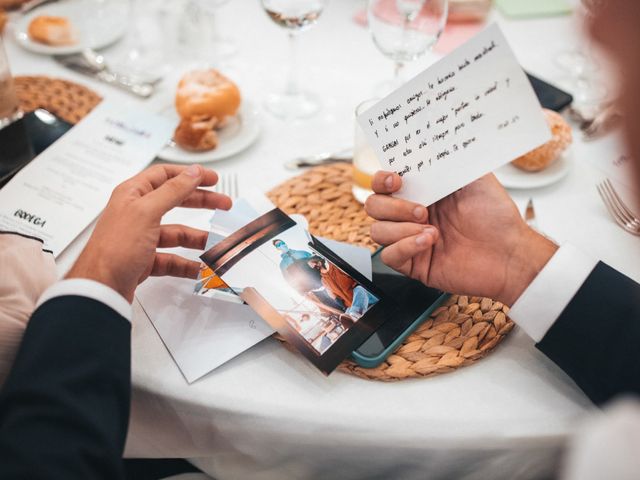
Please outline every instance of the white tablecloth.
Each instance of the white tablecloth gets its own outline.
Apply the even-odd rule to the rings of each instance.
[[[574,384],[535,348],[532,342],[517,328],[495,352],[477,364],[454,373],[426,380],[408,380],[390,384],[365,381],[336,372],[327,379],[311,366],[269,339],[193,384],[188,386],[140,306],[134,303],[133,350],[134,403],[127,453],[132,456],[193,457],[198,465],[220,479],[377,478],[542,479],[554,469],[565,438],[592,406]],[[264,113],[264,130],[257,144],[236,157],[211,165],[221,172],[239,172],[242,193],[256,188],[267,190],[291,175],[283,167],[283,162],[295,156],[346,147],[352,143],[353,107],[372,93],[374,85],[392,75],[392,63],[377,52],[366,30],[353,23],[352,15],[364,5],[360,0],[333,0],[316,27],[300,36],[302,76],[308,88],[320,95],[325,107],[313,120],[285,123]],[[617,153],[608,139],[587,144],[577,137],[573,152],[576,163],[569,177],[555,186],[512,194],[520,205],[533,196],[541,229],[559,242],[569,241],[640,281],[639,241],[614,225],[598,199],[595,184],[603,176],[586,162],[585,158],[606,158]],[[239,46],[239,54],[223,64],[224,71],[239,82],[245,97],[260,103],[266,91],[281,85],[287,66],[286,36],[263,13],[258,2],[236,1],[220,9],[220,21]],[[510,22],[494,14],[526,70],[551,80],[560,74],[552,58],[578,42],[571,17]],[[109,99],[126,98],[125,94],[60,68],[47,58],[24,52],[10,39],[7,48],[14,74],[45,74],[69,78],[91,86]],[[58,259],[61,273],[68,268],[88,238],[90,228]],[[430,56],[409,67],[416,73],[434,59]],[[164,86],[158,96],[171,95],[169,87]],[[152,102],[137,101],[142,107]]]

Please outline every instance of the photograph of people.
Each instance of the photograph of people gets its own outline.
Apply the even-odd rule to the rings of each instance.
[[[280,262],[279,267],[283,277],[295,290],[304,295],[310,296],[313,300],[321,303],[329,308],[344,311],[345,305],[338,300],[327,293],[323,285],[320,274],[308,265],[308,260],[314,255],[306,250],[296,250],[290,249],[286,242],[279,238],[277,238],[272,241],[273,246],[277,249],[280,254]]]
[[[327,293],[331,298],[340,300],[347,307],[344,312],[355,320],[359,319],[369,308],[377,303],[378,299],[361,286],[351,277],[337,267],[326,261],[327,260],[317,255],[308,260],[309,266],[320,273],[322,281]]]
[[[256,310],[277,330],[283,326],[313,349],[316,354],[323,354],[380,300],[374,296],[357,281],[314,249],[305,230],[294,223],[288,228],[286,215],[279,211],[271,211],[242,228],[231,237],[208,250],[202,258],[218,272],[223,282],[244,295],[249,295],[258,305],[254,305],[242,298]]]

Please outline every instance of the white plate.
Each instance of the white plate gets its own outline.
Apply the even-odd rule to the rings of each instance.
[[[191,152],[183,149],[177,145],[167,146],[158,154],[159,158],[167,161],[179,163],[206,163],[221,160],[237,154],[244,150],[256,141],[261,131],[261,123],[259,113],[251,102],[243,99],[238,113],[235,118],[229,120],[228,125],[217,131],[219,142],[216,148],[208,151],[200,152]],[[176,127],[179,122],[179,117],[172,103],[159,112],[175,121]]]
[[[528,172],[520,169],[510,164],[505,165],[494,172],[497,178],[505,188],[512,189],[530,189],[544,187],[555,183],[563,179],[569,172],[572,166],[572,161],[571,148],[562,154],[560,158],[549,167],[539,172]]]
[[[36,53],[51,55],[57,55],[77,53],[86,48],[99,49],[107,46],[117,41],[126,33],[128,12],[127,3],[123,1],[105,2],[101,8],[96,1],[76,0],[66,0],[38,8],[18,19],[14,25],[14,31],[17,42],[26,49]],[[67,46],[52,46],[32,41],[28,34],[28,26],[34,18],[42,15],[60,16],[68,18],[76,30],[78,38],[78,43]]]

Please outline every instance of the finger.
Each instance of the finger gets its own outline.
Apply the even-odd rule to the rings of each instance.
[[[426,227],[422,233],[405,238],[387,247],[382,251],[381,256],[382,261],[390,267],[397,270],[406,275],[410,274],[406,267],[412,263],[409,261],[419,254],[433,247],[437,240],[438,236],[438,232],[436,228],[432,227]]]
[[[200,263],[195,261],[189,260],[173,254],[163,253],[156,253],[153,266],[150,275],[155,276],[170,276],[182,278],[197,278],[200,267]]]
[[[378,220],[385,220],[399,222],[409,222],[426,224],[428,220],[428,212],[427,208],[416,203],[401,199],[391,197],[387,195],[375,194],[369,197],[365,204],[365,209],[368,215]]]
[[[375,193],[383,194],[387,194],[394,193],[400,189],[402,185],[402,179],[397,173],[391,172],[379,171],[374,175],[372,183],[372,188]]]
[[[231,198],[226,195],[201,189],[198,189],[193,192],[182,202],[181,207],[196,208],[229,210],[233,204]]]
[[[119,188],[129,190],[135,190],[138,196],[143,196],[155,190],[171,179],[178,176],[191,167],[184,165],[162,164],[160,165],[155,165],[146,169],[142,172],[123,183]],[[217,184],[218,176],[216,172],[206,169],[201,169],[204,170],[200,186],[212,186]]]
[[[179,175],[169,179],[157,188],[144,196],[140,201],[144,203],[145,208],[152,212],[153,214],[161,216],[173,208],[182,204],[190,195],[194,193],[204,177],[204,171],[202,167],[198,165],[193,165],[181,171]]]
[[[374,223],[371,227],[371,238],[377,243],[381,245],[389,245],[397,242],[407,237],[418,235],[425,231],[425,225],[408,222],[389,222],[383,221]]]
[[[209,232],[181,225],[161,225],[160,235],[158,243],[158,248],[169,248],[181,246],[187,248],[203,250],[205,247]]]

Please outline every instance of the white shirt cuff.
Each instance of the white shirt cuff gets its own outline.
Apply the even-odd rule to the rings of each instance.
[[[536,343],[540,342],[547,332],[576,294],[595,267],[598,261],[583,253],[570,244],[562,245],[511,308],[509,315],[513,321],[521,327]]]
[[[132,307],[124,297],[111,288],[101,283],[87,279],[75,278],[63,280],[54,284],[45,291],[38,300],[36,308],[52,298],[63,296],[80,296],[90,298],[102,303],[111,308],[127,320],[131,322],[132,314]]]

